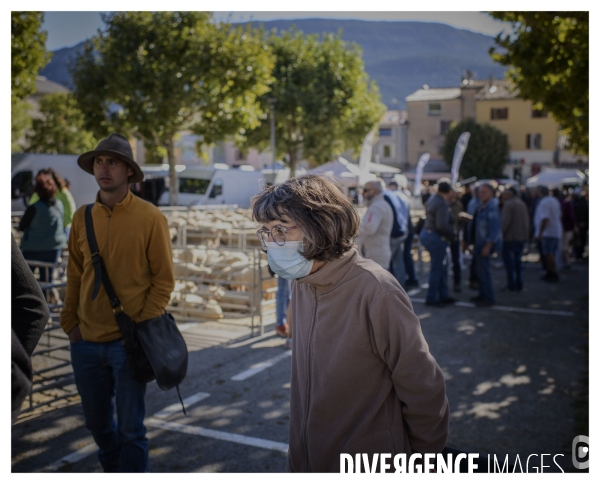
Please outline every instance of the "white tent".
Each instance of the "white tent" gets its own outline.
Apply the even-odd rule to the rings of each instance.
[[[361,171],[358,165],[351,162],[340,156],[336,159],[326,163],[308,171],[307,173],[319,173],[328,174],[340,179],[343,183],[357,185],[359,181]],[[376,179],[375,174],[381,175],[388,174],[399,174],[401,170],[391,166],[383,164],[370,162],[368,166],[370,172],[364,182]]]
[[[326,163],[308,171],[307,173],[314,174],[325,174],[330,175],[338,179],[342,184],[354,186],[358,184],[360,173],[360,168],[356,165],[352,163],[340,156],[336,159]],[[376,179],[374,175],[370,174],[368,180]]]
[[[548,168],[536,175],[526,180],[526,187],[547,186],[552,186],[554,187],[565,184],[583,184],[586,177],[582,171],[575,169]]]
[[[395,167],[388,165],[377,163],[370,162],[369,169],[370,173],[379,174],[388,174],[392,173],[396,174],[401,172],[401,170]]]

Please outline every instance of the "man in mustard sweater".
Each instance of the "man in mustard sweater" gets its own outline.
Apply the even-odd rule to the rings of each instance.
[[[121,335],[103,285],[93,302],[94,272],[85,226],[85,205],[75,212],[68,244],[69,254],[65,306],[61,314],[61,326],[68,335],[71,345],[71,359],[77,387],[81,397],[86,426],[91,432],[99,448],[98,456],[105,472],[148,472],[148,443],[144,424],[146,384],[131,379]],[[96,150],[85,153],[78,158],[78,165],[85,171],[94,175],[100,188],[92,212],[93,225],[99,251],[111,281],[125,311],[135,323],[160,316],[168,303],[174,284],[171,241],[167,222],[163,214],[151,204],[133,195],[129,190],[129,184],[142,181],[144,174],[134,160],[131,147],[127,139],[118,134],[113,134],[100,142]],[[112,413],[116,401],[117,423]]]

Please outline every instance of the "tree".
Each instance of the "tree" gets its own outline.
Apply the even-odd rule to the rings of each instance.
[[[514,33],[505,35],[499,34],[495,40],[500,49],[490,48],[490,54],[494,60],[504,65],[510,66],[506,76],[519,88],[521,98],[532,100],[536,107],[550,112],[568,136],[571,148],[576,152],[584,154],[589,153],[589,12],[489,12],[492,17],[512,24]]]
[[[108,28],[85,44],[83,52],[71,67],[77,101],[85,116],[85,127],[93,131],[98,137],[105,136],[112,129],[140,138],[152,150],[163,148],[169,161],[171,204],[177,204],[177,193],[174,148],[174,139],[179,131],[189,130],[204,137],[204,143],[211,143],[227,136],[243,136],[244,130],[257,124],[262,113],[256,99],[267,91],[273,62],[260,32],[213,22],[210,12],[121,12],[105,15],[103,19]]]
[[[32,121],[31,117],[28,112],[31,108],[30,104],[24,101],[11,103],[11,153],[21,152],[23,148],[20,143],[23,134],[31,127]]]
[[[43,12],[11,12],[11,151],[18,151],[22,148],[17,143],[22,134],[30,125],[31,121],[27,112],[30,106],[23,100],[36,91],[36,78],[39,70],[47,64],[52,54],[46,51],[45,44],[47,35],[45,31],[40,30],[44,17]]]
[[[35,83],[38,71],[50,61],[51,53],[46,51],[45,44],[47,33],[40,30],[44,17],[43,12],[11,12],[11,93],[18,101],[35,92]]]
[[[94,149],[98,142],[92,133],[84,129],[84,117],[71,93],[57,93],[41,97],[39,104],[39,109],[42,117],[32,120],[32,131],[27,136],[28,152],[63,154],[69,153],[73,154],[85,152]]]
[[[297,161],[302,157],[316,164],[322,164],[348,149],[359,150],[364,137],[379,121],[386,108],[381,102],[378,88],[374,82],[369,83],[358,45],[345,43],[339,35],[324,34],[320,40],[318,35],[305,36],[300,32],[293,30],[276,35],[273,31],[269,38],[269,44],[276,60],[271,91],[262,96],[261,103],[264,113],[260,125],[246,133],[246,141],[241,144],[244,148],[255,147],[262,150],[270,146],[269,98],[276,98],[275,113],[276,151],[275,158],[285,154],[293,176]]]
[[[446,135],[442,150],[442,154],[448,166],[452,165],[455,147],[459,136],[464,132],[470,132],[469,142],[460,167],[460,173],[467,177],[475,176],[479,179],[498,178],[502,177],[503,167],[508,163],[510,149],[507,136],[493,126],[480,124],[470,118],[461,121],[453,125]]]

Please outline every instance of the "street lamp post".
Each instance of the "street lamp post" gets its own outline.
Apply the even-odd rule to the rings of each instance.
[[[275,131],[275,106],[277,99],[271,96],[268,100],[270,111],[271,147],[272,155],[272,162],[271,167],[273,179],[273,185],[275,181],[274,170],[274,165],[276,157]]]

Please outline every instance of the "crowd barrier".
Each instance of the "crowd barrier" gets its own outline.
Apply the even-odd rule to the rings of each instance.
[[[64,333],[60,325],[60,312],[64,305],[60,296],[66,286],[66,264],[67,256],[66,250],[58,264],[53,264],[35,261],[27,261],[28,264],[38,266],[38,271],[42,273],[54,272],[53,283],[40,282],[40,286],[49,304],[50,318],[38,343],[32,355],[33,379],[33,384],[28,400],[28,405],[24,406],[24,411],[32,411],[40,407],[49,405],[59,400],[63,400],[77,395],[71,364],[68,336]]]

